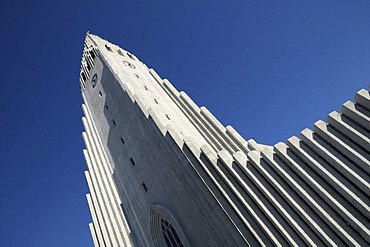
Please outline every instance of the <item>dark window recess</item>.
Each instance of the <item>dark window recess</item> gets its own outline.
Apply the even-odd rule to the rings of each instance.
[[[136,77],[139,78],[140,78],[139,75],[135,74]]]
[[[84,82],[85,80],[86,82],[86,77],[84,73],[82,72],[81,74]]]
[[[122,56],[124,56],[124,55],[121,50],[117,50],[118,54]]]
[[[136,165],[133,159],[134,158],[130,158],[130,161],[133,167],[134,166]]]
[[[161,226],[162,234],[168,247],[183,247],[182,241],[180,239],[177,233],[171,224],[166,220],[162,218],[161,221]]]
[[[90,65],[87,63],[87,68],[89,72],[91,69]]]
[[[109,107],[106,105],[105,106],[105,107],[108,111]]]
[[[148,87],[146,86],[143,87],[147,90],[148,90]]]
[[[159,104],[157,100],[158,99],[154,99],[155,103],[158,104]]]
[[[170,118],[168,114],[165,114],[168,120],[170,120]]]
[[[116,123],[113,119],[112,122],[115,127],[116,125]]]
[[[123,138],[120,138],[120,139],[123,145],[125,143]]]
[[[93,51],[91,51],[89,52],[92,59],[94,60],[95,59],[95,55]]]
[[[105,47],[108,51],[113,52],[111,48],[107,45],[105,45]]]
[[[127,54],[131,59],[135,60],[133,55],[131,53],[127,52]]]
[[[103,92],[99,91],[99,97],[102,97],[102,93]]]
[[[142,185],[146,193],[148,190],[148,189],[145,183],[142,183]]]

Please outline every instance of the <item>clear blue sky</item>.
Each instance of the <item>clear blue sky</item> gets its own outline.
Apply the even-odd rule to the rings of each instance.
[[[339,110],[342,103],[352,98],[359,89],[368,87],[370,80],[370,1],[245,1],[161,1],[102,1],[90,0],[36,1],[0,0],[0,66],[1,70],[0,125],[2,132],[0,140],[0,246],[25,246],[29,247],[52,246],[92,246],[88,225],[90,218],[85,196],[88,191],[83,172],[86,168],[82,155],[81,97],[78,79],[84,36],[88,30],[132,52],[164,78],[168,78],[178,90],[185,90],[199,106],[204,105],[225,125],[231,124],[247,139],[252,138],[261,143],[272,144],[282,141],[308,127],[334,110]]]

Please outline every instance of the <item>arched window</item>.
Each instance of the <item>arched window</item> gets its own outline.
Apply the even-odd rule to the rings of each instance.
[[[166,220],[162,218],[161,221],[161,228],[162,234],[165,240],[168,247],[183,247],[183,245],[177,233],[171,224]]]
[[[151,228],[152,239],[155,247],[186,247],[190,246],[188,241],[178,223],[169,210],[162,206],[157,204],[158,205],[152,205],[151,210],[150,216]]]

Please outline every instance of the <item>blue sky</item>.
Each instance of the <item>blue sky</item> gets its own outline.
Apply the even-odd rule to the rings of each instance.
[[[178,90],[183,90],[200,106],[204,105],[225,125],[232,125],[246,139],[252,138],[261,143],[270,144],[285,140],[321,119],[333,110],[339,110],[342,103],[352,98],[359,89],[368,87],[370,80],[370,1],[217,1],[118,1],[51,1],[41,0],[37,1],[1,0],[0,11],[0,59],[2,93],[0,99],[0,126],[2,133],[0,140],[1,169],[0,178],[0,246],[92,246],[88,225],[90,218],[85,196],[88,191],[83,172],[86,168],[82,155],[81,99],[78,79],[85,32],[90,31],[130,51],[150,67],[154,68],[163,78],[168,78]]]

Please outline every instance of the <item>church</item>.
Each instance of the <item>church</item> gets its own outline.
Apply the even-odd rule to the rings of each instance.
[[[370,98],[368,90],[363,89],[355,93],[354,99],[343,104],[340,112],[331,112],[325,121],[316,121],[311,129],[305,129],[297,135],[271,146],[263,145],[252,139],[246,140],[231,126],[224,126],[204,107],[198,107],[185,92],[180,92],[166,79],[162,79],[154,70],[143,63],[133,54],[95,35],[87,33],[85,40],[79,80],[83,99],[83,139],[86,147],[83,152],[87,165],[86,178],[89,189],[87,200],[90,209],[92,222],[89,226],[95,246],[142,246],[165,247],[216,246],[370,246]]]

